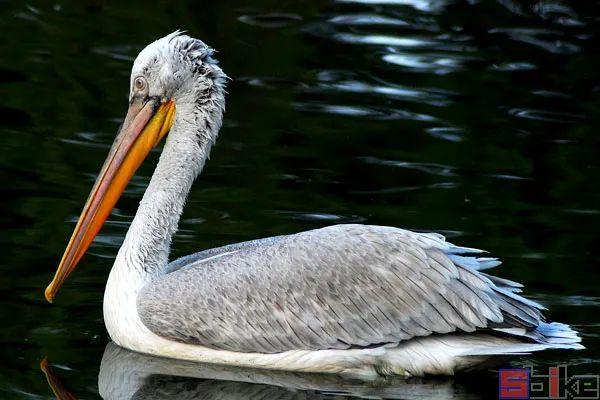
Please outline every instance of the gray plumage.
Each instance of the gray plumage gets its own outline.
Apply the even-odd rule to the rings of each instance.
[[[215,348],[240,352],[276,353],[291,350],[350,349],[395,344],[416,337],[454,332],[497,328],[512,336],[514,328],[529,339],[544,343],[545,335],[535,330],[543,321],[542,306],[518,295],[520,284],[478,272],[499,263],[496,259],[469,257],[463,254],[481,251],[454,246],[438,234],[423,234],[389,227],[358,225],[338,225],[291,235],[242,243],[209,250],[177,260],[168,267],[169,272],[144,287],[137,299],[138,312],[144,324],[155,333],[173,340]]]

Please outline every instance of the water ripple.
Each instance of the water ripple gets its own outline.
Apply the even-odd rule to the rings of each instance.
[[[446,5],[447,1],[441,0],[336,0],[336,2],[341,3],[355,3],[369,5],[379,5],[402,6],[409,6],[417,10],[432,13],[438,12],[442,10]]]
[[[450,189],[455,189],[459,185],[454,182],[440,182],[438,183],[424,185],[406,186],[400,186],[387,188],[383,189],[373,190],[355,190],[348,192],[353,194],[368,195],[391,195],[401,193],[413,192],[423,190],[435,189],[433,190],[441,189],[445,190]]]
[[[340,15],[330,18],[328,22],[339,25],[346,26],[353,26],[351,25],[359,26],[368,25],[391,26],[409,26],[409,23],[401,19],[388,17],[375,14],[348,14],[344,15]]]
[[[434,89],[421,89],[409,87],[382,81],[380,85],[353,79],[344,79],[341,75],[335,71],[320,71],[318,75],[319,80],[323,82],[308,90],[315,90],[321,92],[333,91],[353,93],[378,95],[386,97],[436,106],[446,106],[452,102],[447,97],[451,92]]]
[[[578,52],[581,50],[580,46],[565,40],[557,39],[557,36],[561,35],[560,31],[538,28],[525,28],[513,27],[511,28],[494,28],[489,30],[489,33],[494,34],[506,34],[510,39],[532,45],[552,53],[561,54],[573,54]],[[552,37],[547,39],[542,38],[542,36],[547,36]]]
[[[104,149],[110,148],[110,135],[94,132],[76,132],[74,134],[75,138],[63,138],[59,139],[60,142],[85,147]]]
[[[492,178],[504,180],[515,181],[532,180],[532,178],[524,177],[515,175],[507,174],[485,174],[482,176],[486,176]]]
[[[504,62],[500,64],[495,64],[490,67],[491,70],[504,71],[524,71],[533,70],[537,68],[535,65],[529,62]]]
[[[299,15],[288,13],[264,13],[266,14],[247,15],[243,15],[238,17],[238,21],[253,26],[264,28],[279,28],[286,27],[298,22],[302,21],[302,19]]]
[[[290,211],[277,211],[274,213],[281,215],[288,216],[293,219],[301,220],[306,221],[321,221],[339,223],[361,223],[366,221],[366,218],[356,215],[351,215],[347,216],[343,215],[319,212],[312,212]]]
[[[584,23],[574,10],[562,2],[546,1],[540,1],[533,5],[533,12],[543,19],[546,20],[551,20],[556,23],[565,26],[581,26],[585,25]]]
[[[360,34],[339,32],[341,33],[333,33],[330,37],[331,39],[347,43],[358,45],[362,44],[401,47],[408,47],[412,48],[419,47],[426,47],[431,46],[436,43],[435,41],[428,39],[412,37],[402,37],[379,34]]]
[[[458,70],[462,69],[462,63],[468,59],[465,57],[458,57],[454,55],[442,54],[417,54],[394,52],[389,54],[385,54],[382,58],[385,62],[398,66],[404,67],[417,72],[429,72],[442,75],[458,71]]]
[[[431,136],[452,142],[459,142],[463,141],[463,137],[459,133],[463,133],[461,129],[450,127],[431,127],[426,129],[426,132],[430,134]]]
[[[255,76],[241,76],[236,79],[236,81],[245,83],[251,86],[264,89],[272,89],[288,87],[297,88],[307,87],[306,83],[275,77],[267,76],[263,77]]]
[[[584,115],[575,114],[555,111],[514,108],[508,110],[509,115],[510,115],[520,118],[548,122],[555,122],[570,123],[578,121],[585,119]]]
[[[530,93],[537,96],[546,97],[563,98],[567,98],[571,97],[570,95],[562,92],[555,91],[549,90],[540,89],[538,90],[534,90]]]
[[[336,104],[331,104],[319,102],[294,102],[293,105],[296,110],[307,112],[315,112],[340,115],[354,117],[361,117],[378,120],[398,120],[402,119],[429,122],[436,121],[435,117],[429,115],[397,109],[383,107],[363,106]]]
[[[590,306],[595,307],[600,306],[600,297],[592,296],[559,296],[547,294],[540,294],[533,297],[548,306],[553,305],[560,306]]]
[[[416,170],[430,174],[439,176],[450,177],[456,176],[455,169],[454,167],[446,165],[433,163],[413,162],[393,160],[386,160],[371,156],[359,157],[359,159],[365,163],[402,168]]]
[[[135,60],[135,54],[140,50],[137,46],[127,45],[120,45],[116,46],[92,47],[91,51],[99,55],[107,56],[112,59],[119,61],[123,61],[132,62]]]

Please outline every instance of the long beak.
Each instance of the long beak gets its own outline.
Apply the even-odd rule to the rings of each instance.
[[[159,100],[152,98],[145,100],[133,98],[122,127],[118,134],[101,171],[92,189],[54,277],[52,281],[45,290],[45,298],[51,303],[58,290],[76,266],[93,241],[135,172],[151,150],[168,132],[172,125],[175,112],[175,105],[171,100],[160,104]]]

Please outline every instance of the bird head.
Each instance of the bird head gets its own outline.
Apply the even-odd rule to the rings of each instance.
[[[93,187],[52,281],[45,290],[45,298],[51,303],[58,290],[77,265],[98,233],[135,172],[149,153],[169,132],[174,123],[179,105],[191,108],[181,115],[184,124],[186,118],[195,119],[196,111],[205,113],[205,103],[219,103],[218,112],[222,112],[224,102],[222,94],[226,77],[212,56],[214,51],[200,40],[192,38],[177,31],[150,44],[139,53],[133,65],[130,80],[129,107],[122,125]]]

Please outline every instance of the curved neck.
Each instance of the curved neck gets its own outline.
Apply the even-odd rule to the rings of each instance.
[[[173,126],[168,136],[158,163],[138,208],[137,212],[115,261],[114,267],[124,267],[130,272],[148,276],[160,275],[167,265],[172,237],[177,230],[180,217],[193,182],[202,169],[220,129],[224,107],[224,90],[214,90],[208,98],[203,98],[192,92],[175,99],[176,112]]]

